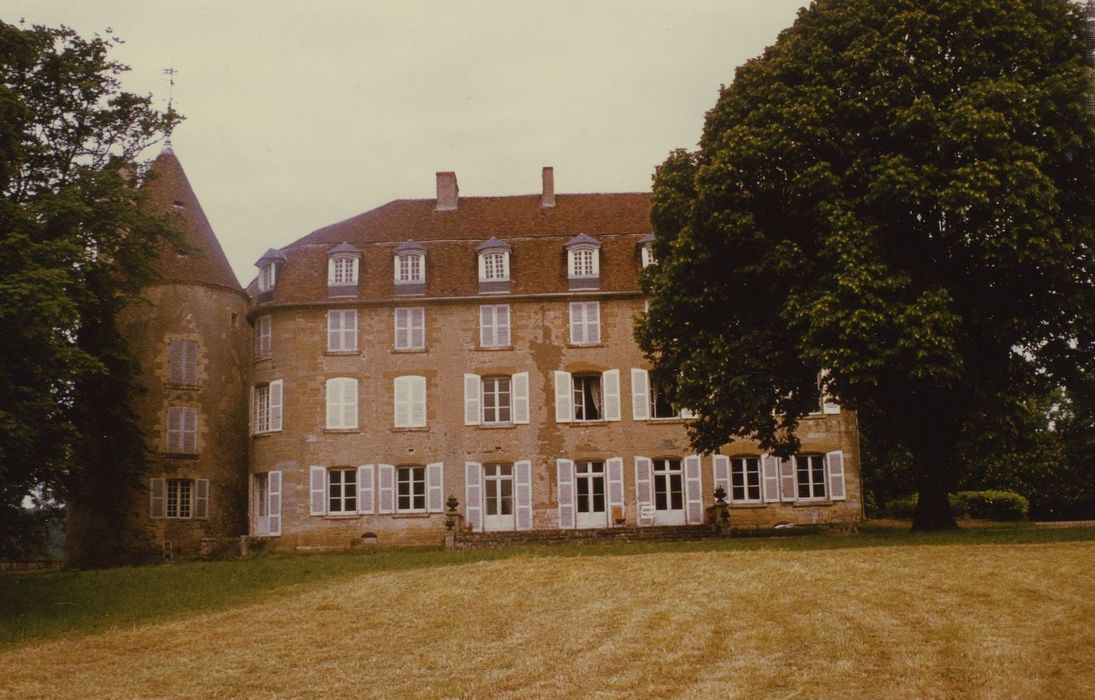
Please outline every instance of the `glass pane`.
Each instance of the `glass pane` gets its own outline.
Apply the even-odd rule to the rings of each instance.
[[[498,495],[498,482],[494,479],[490,479],[485,481],[486,493],[486,515],[499,515],[497,499]]]
[[[582,513],[586,513],[590,512],[589,501],[589,477],[577,478],[577,512]]]
[[[500,510],[502,515],[509,515],[513,513],[512,492],[513,483],[511,479],[504,479],[499,482],[501,489],[501,495]]]
[[[675,511],[683,508],[682,475],[678,474],[669,475],[672,507]]]

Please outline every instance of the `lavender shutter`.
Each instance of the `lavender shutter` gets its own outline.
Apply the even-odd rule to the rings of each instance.
[[[369,464],[359,466],[357,474],[358,484],[358,513],[371,514],[374,512],[374,465]]]
[[[337,351],[341,349],[340,345],[341,337],[340,331],[341,323],[341,314],[336,311],[327,311],[328,338],[328,351]]]
[[[574,461],[565,459],[557,459],[558,505],[559,528],[564,529],[575,529],[575,484]]]
[[[830,498],[834,501],[846,499],[844,464],[842,451],[833,451],[826,454],[829,474]]]
[[[379,470],[378,477],[378,481],[379,503],[378,512],[384,514],[395,512],[395,470],[394,465],[386,464],[381,464],[377,466]]]
[[[601,343],[600,323],[599,302],[588,302],[586,306],[586,342],[592,344]]]
[[[415,308],[410,310],[410,339],[411,347],[416,348],[425,348],[425,325],[424,308]]]
[[[582,344],[586,343],[584,313],[585,307],[584,303],[576,302],[569,305],[570,319],[570,340],[571,344]]]
[[[573,421],[573,387],[571,374],[567,372],[554,371],[555,393],[555,416],[556,422],[564,423]]]
[[[443,463],[431,463],[426,467],[427,495],[427,510],[431,513],[439,513],[443,512]]]
[[[716,489],[721,486],[727,494],[726,498],[729,500],[731,491],[730,482],[730,461],[728,457],[723,455],[715,455],[713,458],[713,482]]]
[[[271,536],[280,536],[282,532],[282,475],[281,471],[272,471],[268,473],[268,534]]]
[[[620,381],[618,369],[605,371],[602,375],[603,399],[604,410],[602,415],[606,421],[619,421],[621,417],[620,394]]]
[[[644,505],[653,505],[652,484],[652,463],[651,459],[644,457],[635,457],[635,465],[636,503],[640,508]]]
[[[270,382],[268,395],[269,401],[269,431],[282,431],[283,409],[283,384],[281,379]]]
[[[166,435],[167,451],[173,453],[181,452],[182,448],[182,427],[183,421],[181,408],[173,407],[167,409],[167,430]]]
[[[394,312],[395,340],[395,348],[400,349],[404,349],[410,347],[410,309],[402,308],[396,308]]]
[[[479,425],[481,417],[480,401],[481,391],[481,380],[478,374],[464,374],[464,402],[465,408],[464,425]]]
[[[481,463],[466,462],[465,467],[465,515],[468,529],[475,531],[482,531],[483,527],[482,514],[482,486]]]
[[[511,345],[509,305],[501,305],[496,307],[495,316],[497,345],[505,347]]]
[[[480,347],[489,347],[495,345],[495,339],[493,321],[494,318],[493,307],[484,305],[479,307],[480,311]]]
[[[778,458],[767,454],[761,456],[764,498],[765,502],[776,502],[780,500],[780,496],[779,489],[780,485],[779,470],[779,462]]]
[[[512,392],[513,414],[513,423],[518,424],[525,424],[529,423],[530,408],[529,401],[529,374],[525,372],[513,374],[511,380]]]
[[[785,458],[780,461],[781,500],[786,501],[791,501],[795,500],[795,468],[794,457],[790,458]]]
[[[624,514],[623,458],[609,458],[606,463],[607,479],[607,502],[609,513],[609,526],[611,527],[617,519],[623,520]]]
[[[514,468],[515,474],[516,530],[532,530],[532,521],[531,464],[529,460],[515,462]]]
[[[345,340],[342,350],[357,350],[357,309],[352,309],[344,312],[343,315],[344,334]]]
[[[310,515],[326,515],[326,469],[321,466],[310,466]]]
[[[209,479],[197,479],[195,482],[195,496],[194,519],[208,519],[209,503]]]
[[[633,415],[633,419],[637,421],[649,419],[649,376],[647,370],[632,368],[631,373],[632,403]]]
[[[162,478],[154,478],[150,480],[150,517],[156,519],[165,517],[165,480]]]
[[[685,499],[686,519],[688,524],[703,524],[703,507],[701,461],[699,455],[685,456],[684,463]]]

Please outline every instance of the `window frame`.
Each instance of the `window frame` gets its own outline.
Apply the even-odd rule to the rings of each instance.
[[[396,252],[394,270],[394,282],[398,285],[424,284],[426,279],[425,262],[425,252]],[[415,276],[410,276],[413,272]]]
[[[327,353],[353,353],[358,351],[358,317],[356,308],[349,309],[328,309],[326,314],[327,322]],[[337,328],[332,325],[336,316],[339,320]],[[351,319],[350,323],[345,322],[347,318]],[[335,345],[336,338],[338,347]]]
[[[358,472],[358,467],[329,467],[326,471],[326,482],[325,501],[327,514],[338,516],[358,514],[358,492],[359,486],[357,478]],[[333,476],[339,474],[337,482]],[[336,487],[339,492],[336,497],[335,492]],[[336,501],[339,507],[335,508]]]
[[[571,345],[591,346],[602,344],[602,339],[600,328],[601,324],[600,305],[599,301],[579,301],[569,303],[568,312],[569,341]],[[592,309],[594,311],[592,315],[588,312]],[[581,333],[575,333],[580,327]]]
[[[257,283],[257,288],[260,293],[276,290],[276,269],[277,263],[272,261],[265,265],[259,267]]]
[[[505,282],[510,281],[509,251],[501,249],[493,249],[480,252],[479,282]]]
[[[825,454],[818,453],[794,454],[794,462],[795,488],[794,492],[795,500],[804,501],[822,501],[829,500],[828,466]],[[806,469],[800,466],[800,459],[805,459],[807,463]],[[815,460],[819,461],[820,469],[811,463]],[[808,495],[802,496],[803,486],[807,489]],[[819,481],[815,479],[820,471]],[[804,473],[807,478],[802,480]],[[816,493],[820,489],[820,496]]]
[[[180,386],[199,386],[199,342],[193,339],[175,338],[168,342],[168,384]]]
[[[599,279],[599,248],[592,245],[581,245],[573,247],[568,250],[568,279]]]
[[[605,400],[603,374],[599,373],[578,373],[571,375],[572,391],[572,421],[577,422],[605,422]],[[590,381],[595,381],[601,401],[599,409],[592,397],[592,390],[590,397],[592,408],[597,409],[597,416],[593,418],[584,417],[587,413],[585,403],[586,387]],[[579,390],[579,381],[584,386]],[[579,407],[583,416],[579,418]]]
[[[764,503],[763,484],[763,475],[760,455],[740,455],[729,458],[729,490],[728,497],[732,503]],[[741,485],[735,484],[735,475],[741,475]],[[749,492],[755,488],[756,497],[752,497]],[[750,483],[750,476],[755,476],[755,484]],[[738,497],[739,489],[742,494]]]
[[[401,465],[395,467],[395,513],[428,513],[427,465]],[[409,502],[408,507],[402,507],[405,497]],[[416,507],[416,501],[421,498],[421,507]],[[403,492],[407,487],[407,493]],[[420,486],[421,491],[417,492]]]
[[[480,387],[481,425],[513,425],[513,388],[512,375],[488,375],[480,378]],[[489,408],[495,413],[493,419],[488,419],[488,408],[487,404],[488,394],[494,397],[495,405]],[[488,392],[488,381],[494,385],[493,391]],[[503,381],[505,385],[504,391],[500,388]],[[502,418],[503,409],[506,417]],[[504,396],[505,402],[503,406],[502,400]]]
[[[485,304],[479,306],[480,348],[512,348],[512,314],[509,304]],[[500,313],[504,309],[505,323],[500,322]],[[486,322],[489,315],[489,323]]]
[[[425,307],[396,307],[393,311],[394,332],[393,343],[393,349],[400,351],[414,351],[425,350],[426,338]],[[414,335],[417,331],[421,333],[421,342],[418,346],[414,344]],[[400,345],[400,332],[406,333],[406,345]],[[400,319],[401,315],[405,318],[404,328],[401,328]]]
[[[164,504],[163,517],[167,519],[194,519],[195,501],[196,491],[194,479],[164,478]],[[175,514],[172,514],[172,505],[175,509]],[[183,498],[183,491],[185,491],[185,502]],[[185,507],[185,513],[182,512]]]
[[[329,256],[329,267],[328,286],[337,287],[357,286],[359,278],[358,270],[359,266],[359,256],[343,253]]]
[[[165,453],[169,454],[186,455],[197,455],[199,451],[199,408],[190,406],[168,406],[166,413]],[[176,443],[173,439],[172,435],[178,435]],[[188,429],[188,422],[193,426]],[[174,428],[173,424],[179,426]]]
[[[426,428],[428,424],[427,401],[427,384],[426,377],[419,375],[402,375],[394,378],[393,385],[393,427],[398,428],[414,429],[419,428]],[[400,422],[400,413],[401,405],[405,407],[406,415],[404,422]],[[421,422],[415,421],[416,408],[420,406]]]
[[[351,377],[336,377],[325,380],[325,429],[330,430],[358,430],[359,410],[359,403],[358,379]],[[348,386],[352,397],[347,397]]]
[[[269,358],[272,354],[272,318],[271,314],[263,314],[256,319],[255,332],[255,353],[256,359]]]

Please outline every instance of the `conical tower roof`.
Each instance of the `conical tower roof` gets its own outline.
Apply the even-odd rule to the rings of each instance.
[[[211,227],[180,163],[170,147],[166,147],[151,165],[151,177],[147,185],[148,205],[157,211],[175,213],[180,216],[183,239],[190,252],[181,255],[171,250],[161,252],[158,267],[164,281],[204,283],[241,290],[240,285],[214,232]]]

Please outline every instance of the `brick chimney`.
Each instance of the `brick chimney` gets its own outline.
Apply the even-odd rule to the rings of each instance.
[[[553,177],[553,167],[549,166],[545,166],[542,170],[542,180],[543,186],[541,204],[542,208],[551,208],[555,206],[555,197]]]
[[[436,179],[437,194],[436,207],[436,211],[452,211],[457,209],[458,197],[459,189],[455,172],[436,172]]]

